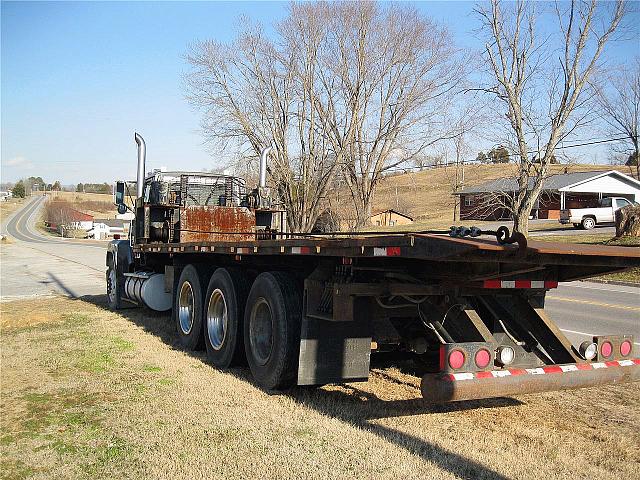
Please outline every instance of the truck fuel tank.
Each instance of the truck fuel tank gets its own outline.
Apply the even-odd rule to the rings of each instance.
[[[164,278],[164,274],[149,272],[136,272],[134,273],[124,273],[125,279],[123,291],[124,297],[139,304],[143,304],[149,308],[156,311],[167,311],[171,309],[172,301],[171,294],[165,291]]]

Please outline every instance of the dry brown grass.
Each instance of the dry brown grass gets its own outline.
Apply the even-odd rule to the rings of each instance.
[[[113,203],[113,197],[109,194],[102,194],[75,192],[61,192],[48,192],[47,195],[53,200],[68,202],[72,208],[73,208],[98,218],[115,218],[116,212],[116,208]]]
[[[25,199],[17,198],[12,198],[5,201],[0,201],[0,221],[3,221],[10,215],[24,204]]]
[[[207,365],[203,355],[181,352],[167,317],[132,308],[119,315],[104,311],[101,297],[79,302],[62,298],[0,303],[2,328],[1,469],[3,478],[304,478],[585,478],[634,478],[640,467],[640,386],[635,384],[428,408],[420,399],[417,379],[394,368],[375,367],[368,383],[327,386],[321,389],[295,389],[279,396],[264,392],[252,385],[244,368],[222,373]]]

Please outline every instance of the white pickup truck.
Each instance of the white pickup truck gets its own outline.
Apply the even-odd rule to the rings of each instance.
[[[564,209],[560,211],[560,216],[559,221],[563,224],[567,224],[572,223],[575,228],[592,229],[598,224],[607,223],[613,223],[615,220],[615,212],[619,209],[632,204],[628,199],[620,197],[609,197],[603,198],[599,201],[599,207],[593,208]]]

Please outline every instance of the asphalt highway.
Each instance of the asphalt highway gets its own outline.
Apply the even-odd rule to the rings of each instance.
[[[87,295],[103,294],[105,289],[105,244],[94,241],[54,238],[37,231],[34,225],[44,201],[44,197],[34,197],[20,210],[14,213],[0,229],[12,239],[11,244],[3,245],[0,251],[0,297],[6,299],[58,293],[76,297]],[[575,346],[594,335],[605,334],[633,334],[636,346],[640,346],[640,287],[614,285],[582,281],[562,284],[547,295],[545,310]]]

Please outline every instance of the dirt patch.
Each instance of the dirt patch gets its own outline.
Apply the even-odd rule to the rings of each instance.
[[[245,368],[221,373],[208,365],[203,354],[182,352],[168,317],[133,308],[116,315],[105,310],[102,296],[79,301],[60,298],[2,303],[1,469],[3,478],[219,478],[275,477],[280,478],[551,478],[634,478],[640,466],[640,385],[634,384],[431,407],[421,401],[417,378],[385,363],[376,363],[369,382],[327,386],[320,389],[297,388],[283,394],[270,394],[254,387]]]

